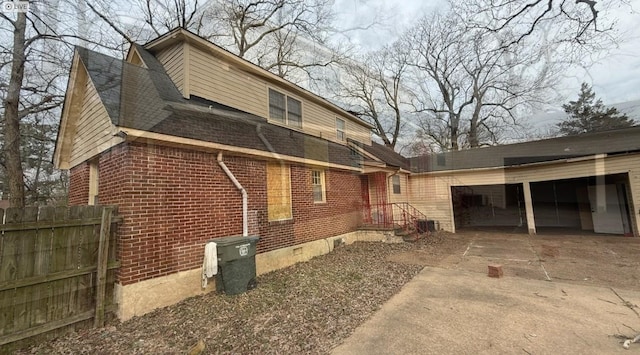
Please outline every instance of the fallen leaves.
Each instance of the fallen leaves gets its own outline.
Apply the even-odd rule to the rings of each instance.
[[[440,248],[444,238],[436,236],[410,244],[356,243],[335,249],[332,253],[258,277],[258,288],[234,297],[213,293],[192,298],[123,323],[112,322],[104,328],[87,330],[65,336],[21,350],[22,354],[75,353],[114,354],[185,353],[191,350],[204,354],[251,353],[271,354],[278,353],[300,353],[325,354],[338,345],[387,301],[406,283],[421,270],[421,266],[388,261],[387,257],[394,253],[419,249],[426,252]]]

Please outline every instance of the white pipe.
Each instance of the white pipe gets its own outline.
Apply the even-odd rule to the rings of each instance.
[[[218,163],[225,173],[233,183],[237,189],[241,192],[242,196],[242,206],[243,228],[243,236],[248,236],[248,196],[246,191],[226,165],[223,161],[223,156],[222,152],[219,152],[217,158]]]

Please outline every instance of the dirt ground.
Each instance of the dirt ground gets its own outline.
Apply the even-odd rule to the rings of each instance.
[[[258,288],[237,296],[227,296],[213,293],[199,297],[195,297],[123,323],[112,322],[104,328],[80,331],[19,350],[21,354],[77,353],[114,354],[186,353],[197,343],[204,347],[203,354],[242,353],[297,353],[326,354],[339,345],[426,266],[444,269],[455,269],[486,274],[488,264],[502,264],[505,276],[539,280],[557,280],[570,283],[613,287],[619,289],[640,290],[640,257],[640,238],[586,236],[530,236],[522,234],[479,232],[464,232],[459,234],[439,233],[415,243],[386,244],[382,243],[358,243],[338,248],[330,254],[258,277]]]

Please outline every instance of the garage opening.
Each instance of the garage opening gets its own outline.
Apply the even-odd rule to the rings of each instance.
[[[592,233],[622,235],[633,235],[630,213],[632,209],[629,203],[630,199],[628,186],[629,182],[628,174],[616,174],[612,175],[530,183],[537,234],[549,234],[564,233],[579,234]]]
[[[515,232],[519,231],[527,232],[527,226],[525,210],[523,189],[522,184],[502,184],[498,185],[458,186],[451,187],[455,223],[456,229],[483,229],[488,227]]]

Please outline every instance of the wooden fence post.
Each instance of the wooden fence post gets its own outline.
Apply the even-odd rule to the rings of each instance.
[[[106,283],[107,272],[110,231],[112,213],[113,209],[110,207],[105,207],[103,210],[102,215],[98,253],[97,279],[96,300],[96,305],[94,323],[94,327],[103,327],[105,322],[105,305]]]

